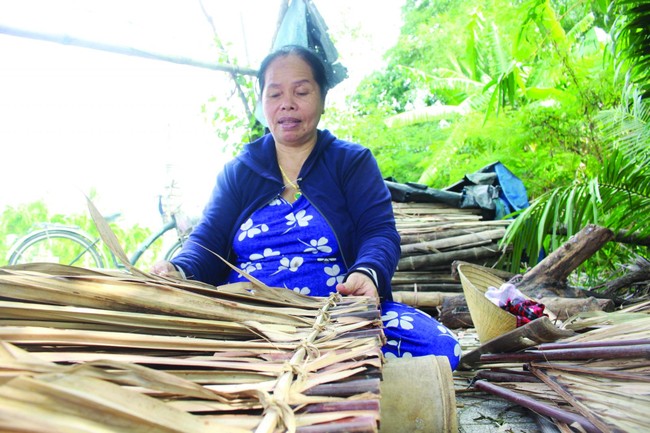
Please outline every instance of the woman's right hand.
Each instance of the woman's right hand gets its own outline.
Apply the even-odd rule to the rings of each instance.
[[[150,273],[163,277],[179,279],[183,279],[182,275],[175,267],[171,262],[162,260],[154,264],[150,270]]]

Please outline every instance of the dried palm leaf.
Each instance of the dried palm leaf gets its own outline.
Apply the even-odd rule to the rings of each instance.
[[[647,426],[647,409],[650,405],[650,382],[639,382],[635,380],[626,380],[621,378],[605,377],[556,370],[552,368],[535,369],[534,373],[560,395],[570,403],[603,432],[612,432],[624,431],[628,432],[641,431]]]
[[[9,430],[9,421],[27,431],[177,431],[272,432],[281,427],[291,432],[301,427],[313,432],[377,431],[379,382],[382,358],[380,347],[384,340],[377,301],[372,298],[306,297],[287,290],[267,287],[246,275],[247,283],[215,287],[196,282],[165,279],[130,268],[130,273],[102,272],[62,265],[40,265],[0,268],[0,378],[0,429]],[[120,255],[116,239],[104,233],[112,249]]]
[[[36,427],[41,423],[40,417],[44,416],[51,431],[69,432],[94,431],[148,432],[152,431],[180,433],[185,432],[210,432],[217,428],[224,432],[240,433],[246,431],[233,427],[221,426],[217,424],[209,425],[203,419],[175,409],[153,398],[126,390],[118,385],[88,377],[61,375],[40,375],[33,378],[19,376],[0,387],[0,403],[1,411],[10,416],[19,418],[24,422],[35,421]],[[0,425],[3,431],[8,431],[11,425]],[[0,422],[9,420],[5,417],[0,416]]]

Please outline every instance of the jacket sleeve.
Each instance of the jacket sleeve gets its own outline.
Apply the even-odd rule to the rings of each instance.
[[[232,163],[228,163],[218,175],[210,198],[204,209],[201,220],[191,233],[186,243],[180,253],[172,259],[172,263],[183,270],[187,278],[200,281],[214,285],[222,284],[229,270],[228,266],[217,256],[217,254],[227,260],[231,249],[231,237],[241,208],[240,197],[236,190],[236,182],[234,182],[234,169]]]
[[[355,152],[353,158],[346,163],[343,172],[343,183],[347,205],[354,224],[354,242],[357,253],[355,261],[348,270],[348,274],[358,268],[369,268],[375,271],[377,275],[379,296],[383,299],[392,300],[392,295],[390,283],[396,269],[400,256],[400,237],[396,228],[390,193],[382,178],[378,165],[370,150],[364,148],[361,152]]]

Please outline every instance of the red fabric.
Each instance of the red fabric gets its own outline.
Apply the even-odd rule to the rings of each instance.
[[[525,300],[515,304],[513,304],[509,298],[503,309],[516,316],[517,322],[516,326],[519,327],[531,321],[540,317],[545,316],[544,312],[545,306],[542,304],[532,300]]]

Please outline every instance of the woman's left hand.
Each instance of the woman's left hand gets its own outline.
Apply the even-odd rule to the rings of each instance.
[[[336,288],[337,292],[342,295],[363,296],[369,296],[378,298],[378,291],[372,279],[366,275],[360,272],[353,272],[348,277],[346,281],[337,285]]]

